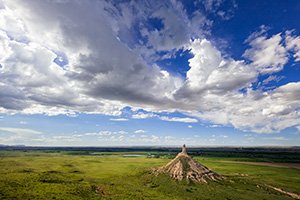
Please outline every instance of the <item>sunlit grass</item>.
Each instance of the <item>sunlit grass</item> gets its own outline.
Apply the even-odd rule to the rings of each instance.
[[[166,157],[161,158],[135,157],[125,157],[121,155],[107,155],[103,156],[91,155],[69,155],[65,153],[22,152],[1,152],[0,163],[0,199],[111,199],[220,199],[293,199],[288,196],[266,187],[263,184],[267,184],[282,188],[287,191],[296,193],[300,191],[300,170],[294,169],[251,165],[231,163],[219,163],[210,158],[196,157],[193,158],[220,174],[227,177],[226,181],[216,182],[210,182],[207,184],[179,182],[172,179],[165,175],[154,176],[150,173],[152,168],[164,165],[171,160]]]

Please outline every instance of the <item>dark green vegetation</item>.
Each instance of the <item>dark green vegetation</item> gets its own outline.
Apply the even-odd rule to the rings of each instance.
[[[300,169],[261,166],[242,164],[216,162],[222,160],[280,162],[299,162],[300,158],[299,149],[224,149],[188,149],[188,154],[193,156],[193,158],[214,171],[227,178],[226,181],[214,182],[208,180],[208,184],[179,182],[164,175],[155,176],[150,174],[151,168],[161,166],[169,162],[181,149],[130,149],[125,150],[126,154],[130,153],[135,154],[152,154],[157,156],[129,157],[121,156],[125,152],[111,150],[97,149],[73,149],[31,149],[27,146],[17,150],[10,147],[0,150],[0,199],[257,199],[294,199],[289,196],[268,187],[264,184],[271,185],[289,192],[300,194]],[[101,153],[114,155],[89,155],[93,152]]]

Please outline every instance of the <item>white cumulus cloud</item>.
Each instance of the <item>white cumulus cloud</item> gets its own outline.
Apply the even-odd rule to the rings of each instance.
[[[124,118],[110,118],[111,121],[128,121],[128,119]]]
[[[262,25],[260,30],[250,35],[244,42],[250,46],[243,54],[244,59],[236,60],[220,51],[214,44],[204,37],[214,23],[198,10],[189,15],[181,2],[163,1],[155,2],[141,1],[121,2],[116,4],[111,1],[62,1],[2,0],[0,10],[0,113],[44,114],[51,115],[65,114],[73,117],[78,113],[95,113],[121,117],[123,107],[131,107],[134,111],[142,109],[146,111],[132,115],[132,119],[145,119],[151,117],[156,117],[162,120],[175,122],[196,123],[200,120],[209,123],[235,127],[240,130],[261,133],[278,132],[286,128],[300,125],[299,107],[300,91],[300,82],[291,82],[271,90],[254,89],[253,85],[260,75],[267,75],[281,71],[288,62],[300,60],[300,38],[292,30],[267,36],[268,28]],[[162,69],[155,61],[173,57],[178,50],[187,50],[193,55],[189,60],[189,69],[185,76],[172,73]],[[230,12],[220,10],[223,1],[215,0],[207,0],[202,2],[207,12],[216,13],[224,19],[230,17]],[[164,116],[160,117],[159,112],[174,112],[178,111],[190,117],[181,118]],[[281,79],[274,75],[262,81],[262,86]],[[161,27],[152,27],[150,20],[157,20]],[[124,118],[111,118],[112,121],[128,121]],[[101,132],[97,135],[108,135],[113,132]],[[85,135],[92,135],[95,133],[85,133]]]
[[[147,131],[143,130],[139,129],[141,130],[137,130],[133,133],[145,133]]]
[[[194,118],[183,118],[173,117],[171,118],[164,116],[158,118],[164,121],[179,122],[190,123],[194,123],[198,122],[198,120]]]

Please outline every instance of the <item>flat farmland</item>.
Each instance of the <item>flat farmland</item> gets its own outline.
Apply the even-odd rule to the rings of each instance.
[[[150,152],[142,151],[130,152],[131,156],[122,152],[107,153],[103,152],[93,152],[92,156],[88,152],[76,151],[9,151],[2,150],[0,154],[0,199],[296,199],[300,193],[300,170],[295,168],[272,166],[255,165],[256,161],[262,159],[247,157],[232,157],[216,155],[193,156],[193,158],[214,171],[224,176],[227,180],[216,182],[208,181],[208,184],[183,181],[179,182],[163,174],[156,176],[151,174],[152,169],[166,164],[176,155],[176,151],[164,152]],[[264,155],[265,163],[272,163],[273,157],[268,160]],[[253,163],[239,163],[245,160],[252,161]],[[199,151],[191,151],[191,155],[195,153]],[[287,158],[290,164],[291,159]]]

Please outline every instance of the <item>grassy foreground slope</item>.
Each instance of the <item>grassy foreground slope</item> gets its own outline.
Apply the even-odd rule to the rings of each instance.
[[[222,182],[208,182],[208,184],[179,182],[172,179],[164,175],[154,176],[150,174],[149,168],[161,166],[169,162],[171,158],[124,157],[121,155],[109,155],[105,156],[87,155],[68,155],[63,152],[59,153],[29,152],[9,151],[11,152],[0,151],[0,199],[257,199],[293,199],[293,198],[266,186],[265,184],[280,188],[286,191],[300,194],[300,170],[298,169],[271,167],[232,163],[220,163],[209,157],[199,157],[195,156],[194,159],[227,178],[227,180]]]

